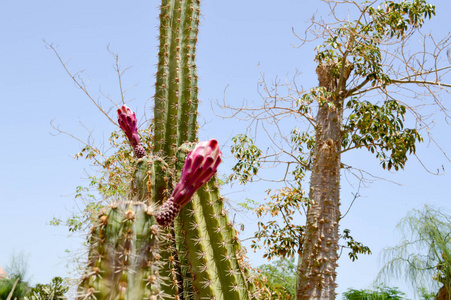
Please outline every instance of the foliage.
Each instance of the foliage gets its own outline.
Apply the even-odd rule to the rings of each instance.
[[[362,290],[350,289],[343,293],[343,299],[350,300],[382,300],[395,299],[401,300],[405,294],[396,287],[377,286],[375,290],[361,289]]]
[[[263,257],[270,259],[277,257],[283,258],[292,257],[299,252],[303,237],[303,226],[293,224],[295,214],[300,212],[301,207],[305,202],[300,191],[295,188],[286,188],[275,191],[277,192],[270,195],[271,201],[265,204],[257,206],[254,210],[259,218],[265,215],[270,215],[272,219],[266,222],[259,220],[257,224],[259,230],[254,234],[255,239],[252,241],[251,248],[256,249],[260,247],[259,241],[263,239],[263,246],[267,250]],[[282,217],[283,223],[279,222],[278,217]],[[267,193],[272,192],[269,189]]]
[[[304,178],[312,162],[312,155],[307,156],[302,154],[297,157],[298,162],[292,173],[295,184],[275,190],[269,189],[266,192],[270,200],[263,204],[259,204],[253,200],[249,199],[241,205],[247,209],[254,211],[259,219],[258,224],[258,230],[255,234],[250,247],[255,250],[264,247],[266,251],[263,257],[270,260],[276,257],[285,259],[301,253],[305,226],[294,223],[297,217],[302,214],[302,210],[309,206],[309,199],[301,188]],[[256,173],[260,164],[258,160],[262,154],[261,150],[256,147],[251,139],[245,135],[238,135],[232,139],[234,143],[231,150],[238,162],[234,167],[229,179],[236,179],[243,183],[251,180],[252,175],[251,170]],[[340,237],[347,242],[342,247],[352,250],[347,253],[352,261],[356,260],[359,254],[371,254],[370,248],[354,240],[349,229],[345,229]],[[291,133],[291,139],[296,145],[295,153],[303,153],[305,150],[312,154],[315,140],[308,134],[295,128]],[[271,219],[267,222],[261,219],[268,215]]]
[[[9,278],[4,278],[0,280],[0,299],[6,299],[10,293],[13,287],[16,280],[18,280],[13,292],[11,299],[24,300],[53,300],[62,299],[64,295],[69,289],[69,288],[61,277],[57,277],[53,278],[51,284],[38,284],[34,287],[30,287],[29,283],[25,281],[21,276],[14,275]]]
[[[434,300],[435,298],[435,293],[431,292],[430,292],[424,288],[420,288],[417,290],[417,294],[418,294],[420,299],[423,300]]]
[[[82,199],[85,203],[83,211],[75,213],[64,221],[58,218],[51,219],[50,224],[54,226],[64,225],[68,227],[69,232],[76,232],[85,229],[93,213],[98,212],[103,206],[102,200],[113,196],[117,197],[122,196],[126,196],[129,191],[130,185],[136,165],[136,161],[133,155],[133,150],[127,140],[123,132],[120,130],[111,132],[109,140],[109,149],[114,151],[108,155],[93,145],[85,145],[82,150],[74,155],[74,159],[84,158],[91,161],[96,172],[88,177],[89,181],[88,186],[77,186],[75,189],[75,199]],[[146,150],[150,150],[151,146],[151,137],[150,133],[151,127],[138,131],[140,135],[142,144]]]
[[[0,299],[7,299],[7,298],[11,291],[13,287],[16,280],[18,280],[13,293],[11,299],[15,299],[16,298],[19,300],[24,299],[24,298],[27,294],[30,288],[29,287],[28,283],[24,281],[22,277],[15,275],[13,275],[8,278],[6,278],[0,279]]]
[[[276,257],[284,258],[291,258],[295,255],[301,253],[304,233],[304,226],[293,224],[294,216],[299,213],[302,206],[308,204],[308,199],[299,197],[304,193],[294,188],[283,188],[270,195],[271,201],[264,204],[256,204],[255,201],[248,199],[246,203],[241,205],[245,208],[250,210],[255,206],[253,210],[259,218],[269,215],[272,219],[266,222],[260,219],[257,223],[258,230],[255,234],[250,247],[255,250],[259,249],[263,246],[266,250],[263,257],[270,260]],[[344,229],[340,237],[344,242],[340,247],[351,250],[347,254],[352,261],[358,260],[358,254],[366,254],[368,255],[372,253],[369,247],[355,240],[350,234],[350,229]],[[281,216],[283,222],[275,218]],[[271,189],[266,192],[271,194]]]
[[[28,257],[22,252],[18,252],[20,253],[15,253],[11,256],[10,261],[5,267],[5,270],[8,275],[8,278],[4,278],[0,280],[0,299],[6,299],[13,287],[17,279],[17,282],[11,299],[17,298],[18,299],[23,299],[29,291],[29,285],[26,278],[28,269]]]
[[[257,274],[257,275],[254,279],[254,283],[255,287],[259,292],[255,299],[260,300],[290,300],[295,299],[292,294],[283,287],[284,286],[270,284],[267,277],[261,274]]]
[[[250,248],[257,249],[263,246],[266,250],[264,257],[270,259],[277,257],[282,258],[292,257],[296,254],[299,253],[303,238],[303,227],[292,222],[303,212],[301,210],[308,205],[308,198],[304,196],[304,192],[300,187],[311,162],[311,156],[298,155],[298,162],[294,170],[290,172],[297,184],[279,189],[268,189],[266,192],[271,201],[264,204],[260,204],[250,201],[254,204],[252,208],[246,205],[247,208],[252,209],[260,219],[266,216],[270,216],[271,220],[267,222],[262,221],[258,221],[258,230],[255,235]],[[231,139],[234,143],[231,150],[238,162],[233,168],[233,174],[228,178],[232,180],[237,179],[241,183],[245,183],[251,181],[252,175],[256,175],[260,164],[259,160],[262,155],[262,151],[255,145],[252,139],[245,135],[239,135]],[[314,141],[310,135],[295,128],[291,133],[291,140],[296,143],[296,151],[302,152],[305,148],[310,153],[314,145]],[[278,221],[278,217],[282,217],[283,223]]]
[[[402,232],[402,239],[397,245],[384,250],[384,255],[386,263],[379,275],[379,281],[387,280],[393,276],[397,278],[404,278],[416,291],[437,290],[442,285],[447,289],[449,294],[451,290],[451,216],[442,210],[426,206],[421,210],[412,210],[398,223],[397,228]]]
[[[346,242],[346,246],[343,247],[345,247],[352,250],[348,253],[349,258],[353,261],[354,261],[358,258],[358,254],[368,254],[366,255],[372,254],[372,253],[369,247],[364,245],[360,242],[355,241],[353,237],[349,235],[351,234],[349,229],[344,229],[341,238],[343,238]]]
[[[28,268],[28,256],[22,251],[18,253],[13,253],[8,264],[5,266],[5,270],[7,274],[11,277],[15,277],[21,279],[19,280],[25,281],[27,276]]]
[[[27,300],[53,300],[62,299],[64,295],[69,289],[67,285],[61,277],[54,277],[50,284],[38,284],[29,291],[28,295]]]
[[[248,137],[248,135],[240,134],[232,138],[234,144],[231,148],[231,150],[238,162],[232,169],[233,171],[229,178],[231,180],[238,179],[240,183],[244,184],[249,181],[252,181],[252,177],[257,174],[260,164],[258,160],[262,153],[262,151],[254,145],[253,140]]]
[[[382,167],[390,170],[393,166],[396,171],[403,169],[408,157],[407,154],[415,153],[416,147],[416,142],[422,142],[422,138],[416,129],[404,129],[403,121],[405,120],[406,107],[395,100],[387,100],[380,106],[373,104],[368,101],[358,101],[355,97],[347,102],[347,107],[351,112],[343,129],[343,142],[342,146],[345,152],[351,148],[366,148],[372,153],[376,152],[376,156],[381,162]]]
[[[277,260],[269,264],[265,264],[258,267],[261,271],[263,275],[267,277],[270,284],[274,286],[282,286],[294,296],[295,294],[295,286],[296,266],[294,257],[287,259]]]
[[[109,140],[110,148],[115,150],[111,155],[107,156],[94,146],[87,145],[78,153],[73,157],[77,159],[84,158],[92,161],[94,166],[98,166],[98,173],[90,178],[89,190],[93,190],[103,198],[107,198],[111,196],[123,196],[127,195],[131,179],[136,166],[136,162],[133,154],[133,150],[125,137],[125,134],[121,131],[113,131],[110,136]],[[143,145],[146,150],[151,149],[151,127],[138,131]],[[84,196],[83,191],[87,191],[87,188],[77,187],[75,198]],[[93,198],[93,194],[87,194],[88,197]]]
[[[362,12],[365,17],[351,22],[347,22],[331,30],[329,38],[316,48],[317,53],[315,59],[320,64],[328,61],[341,60],[344,58],[350,59],[355,74],[362,77],[373,85],[390,83],[390,78],[384,71],[382,61],[382,54],[380,49],[381,43],[386,43],[391,40],[398,41],[406,38],[413,33],[424,24],[425,19],[430,19],[435,13],[435,6],[426,2],[425,0],[416,0],[412,2],[404,1],[397,3],[393,1],[385,1],[376,8],[372,6],[370,2],[364,2],[361,8]],[[341,39],[345,37],[349,37],[348,44],[344,44]],[[337,76],[343,65],[338,64],[336,70]]]
[[[296,279],[296,266],[294,262],[294,257],[289,259],[284,259],[275,261],[270,264],[265,264],[258,267],[257,270],[258,275],[257,277],[256,284],[260,292],[259,299],[263,300],[270,299],[290,300],[295,299]]]

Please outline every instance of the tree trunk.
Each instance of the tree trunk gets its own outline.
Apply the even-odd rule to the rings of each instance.
[[[451,299],[451,295],[448,292],[448,291],[445,286],[442,286],[439,290],[435,297],[435,300],[449,300]]]
[[[335,299],[335,284],[338,255],[338,224],[340,217],[339,202],[340,196],[340,168],[341,162],[340,155],[342,138],[341,133],[343,114],[343,99],[340,92],[338,97],[331,95],[322,100],[318,98],[319,107],[316,119],[316,140],[312,170],[310,182],[309,204],[303,245],[298,264],[297,288],[296,299]],[[337,68],[334,62],[318,66],[316,70],[320,86],[325,88],[327,92],[335,93],[340,80],[333,74],[332,69]],[[351,70],[348,66],[343,72],[340,90],[344,92],[346,82]]]

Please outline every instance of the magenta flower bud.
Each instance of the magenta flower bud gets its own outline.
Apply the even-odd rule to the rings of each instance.
[[[117,111],[118,115],[118,119],[119,125],[126,135],[134,151],[136,157],[140,158],[146,155],[145,151],[141,144],[139,136],[137,130],[137,121],[135,113],[129,108],[125,104],[119,109]]]
[[[174,219],[182,208],[189,202],[196,191],[203,185],[209,181],[216,172],[221,161],[222,153],[219,148],[217,140],[213,139],[211,140],[198,143],[194,149],[188,154],[181,172],[181,177],[168,201],[163,204],[156,217],[159,224],[165,226],[171,224]]]

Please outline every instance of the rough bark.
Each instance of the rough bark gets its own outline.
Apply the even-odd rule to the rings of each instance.
[[[448,292],[448,291],[445,286],[442,286],[439,290],[435,297],[435,300],[449,300],[451,299],[451,295]]]
[[[297,282],[297,300],[304,299],[335,299],[335,284],[338,255],[338,224],[340,217],[340,172],[341,130],[343,115],[343,93],[336,93],[339,84],[339,90],[344,91],[346,82],[351,70],[348,65],[341,73],[341,80],[331,70],[337,68],[335,62],[319,65],[316,71],[318,76],[320,86],[325,87],[327,91],[333,93],[320,103],[316,119],[316,140],[310,184],[310,204],[308,210],[303,247],[299,258]]]

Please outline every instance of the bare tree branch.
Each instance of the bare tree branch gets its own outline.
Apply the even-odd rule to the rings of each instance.
[[[69,70],[66,63],[64,62],[55,47],[51,44],[44,41],[46,43],[47,47],[51,49],[55,54],[62,65],[67,74],[69,75],[74,82],[88,97],[94,104],[107,118],[110,122],[117,126],[119,126],[116,121],[113,120],[108,114],[100,105],[90,94],[87,89],[87,85],[85,84],[81,78],[76,79],[76,74],[72,74]]]

